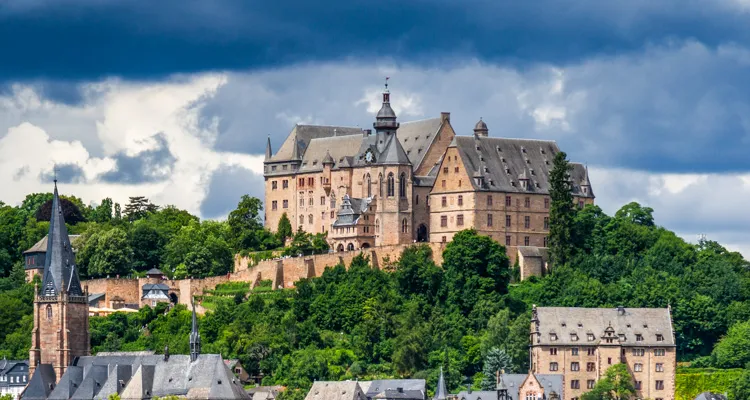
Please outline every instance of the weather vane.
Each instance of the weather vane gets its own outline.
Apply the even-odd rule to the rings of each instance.
[[[57,182],[57,171],[56,162],[53,166],[53,180],[56,185]]]
[[[388,86],[388,82],[389,78],[387,75],[385,78],[385,87],[387,90]]]

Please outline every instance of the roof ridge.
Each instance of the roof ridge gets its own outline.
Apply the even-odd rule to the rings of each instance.
[[[402,122],[400,123],[401,125],[413,123],[428,121],[440,119],[442,117],[434,117],[432,118],[425,118],[417,120],[407,121]]]

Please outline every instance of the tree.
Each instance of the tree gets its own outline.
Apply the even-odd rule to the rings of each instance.
[[[113,206],[113,202],[111,198],[104,198],[98,206],[94,207],[94,208],[91,214],[91,218],[94,222],[101,223],[106,223],[112,220],[114,211]]]
[[[129,244],[133,250],[133,256],[132,269],[136,271],[143,271],[160,266],[163,249],[166,241],[157,228],[147,219],[143,219],[135,222],[133,227],[128,234]]]
[[[568,163],[566,152],[559,152],[555,155],[549,181],[550,188],[549,190],[551,202],[550,208],[549,249],[550,262],[557,267],[564,264],[572,257],[573,241],[572,231],[573,227],[573,221],[576,213],[571,192],[570,179],[570,173],[573,167]]]
[[[626,364],[619,363],[609,367],[605,373],[604,377],[597,382],[594,388],[589,392],[583,394],[580,400],[629,400],[635,394],[635,390],[630,373]]]
[[[128,243],[127,235],[124,230],[117,228],[113,228],[98,235],[96,241],[94,251],[89,262],[88,271],[91,276],[101,276],[119,274],[127,274],[131,269],[131,265],[133,252]]]
[[[482,371],[484,376],[481,385],[483,390],[495,390],[496,386],[496,373],[499,371],[510,371],[512,367],[512,361],[510,356],[501,349],[496,347],[489,350],[484,359],[484,363]]]
[[[750,320],[733,325],[728,332],[715,346],[712,354],[716,368],[741,368],[750,362]]]
[[[63,214],[66,224],[74,225],[80,222],[84,222],[86,220],[80,208],[73,202],[67,198],[61,196],[60,201],[60,207],[62,208]],[[35,216],[37,221],[51,221],[52,198],[42,204],[36,211]]]
[[[146,197],[140,196],[135,197],[129,197],[129,203],[125,207],[123,211],[128,220],[131,222],[144,218],[149,214],[157,211],[159,207],[150,202]]]
[[[286,239],[292,236],[292,232],[293,233],[291,224],[286,212],[284,212],[280,218],[278,223],[277,234],[282,244],[285,243]]]

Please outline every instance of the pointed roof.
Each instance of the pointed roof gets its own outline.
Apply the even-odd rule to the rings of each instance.
[[[376,120],[373,124],[373,126],[376,131],[389,130],[396,130],[399,126],[396,115],[390,104],[390,93],[388,89],[387,78],[386,80],[385,88],[382,95],[383,100],[381,108],[376,115]]]
[[[410,164],[410,161],[407,155],[396,136],[391,136],[391,140],[389,140],[380,156],[377,161],[380,164]]]
[[[335,163],[329,151],[330,150],[326,150],[326,153],[322,161],[323,166],[324,165],[329,164],[333,164]]]
[[[448,395],[445,384],[443,369],[441,366],[440,370],[440,374],[437,387],[435,393],[435,397],[434,395],[433,400],[446,400]]]
[[[59,198],[56,180],[53,197],[45,263],[42,285],[42,295],[49,296],[55,296],[66,290],[70,295],[83,296],[83,291],[75,266],[75,257],[68,234]]]
[[[192,304],[192,328],[190,336],[191,362],[197,360],[201,350],[201,342],[200,335],[198,330],[197,317],[195,307],[195,301],[193,297]]]
[[[272,156],[273,155],[272,150],[270,138],[270,134],[267,139],[267,143],[265,153],[265,161],[269,161]]]

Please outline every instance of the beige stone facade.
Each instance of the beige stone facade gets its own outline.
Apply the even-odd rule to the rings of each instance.
[[[554,141],[491,138],[483,120],[476,125],[472,136],[456,136],[448,113],[441,113],[441,117],[399,124],[390,105],[390,93],[386,90],[383,95],[383,105],[376,118],[373,131],[346,127],[297,125],[274,154],[269,137],[264,166],[266,193],[265,226],[275,231],[282,215],[286,213],[294,228],[313,233],[327,233],[329,242],[334,252],[417,242],[450,242],[455,232],[472,227],[508,247],[546,247],[549,222],[548,178],[552,160],[559,150]],[[577,205],[592,204],[595,198],[584,165],[572,163],[571,190]],[[508,251],[513,262],[517,253]]]
[[[531,365],[533,374],[562,374],[564,379],[564,392],[566,400],[578,399],[584,393],[593,388],[597,381],[602,378],[609,367],[618,363],[626,364],[635,384],[638,399],[675,400],[676,348],[669,309],[603,309],[534,307],[531,328]]]

